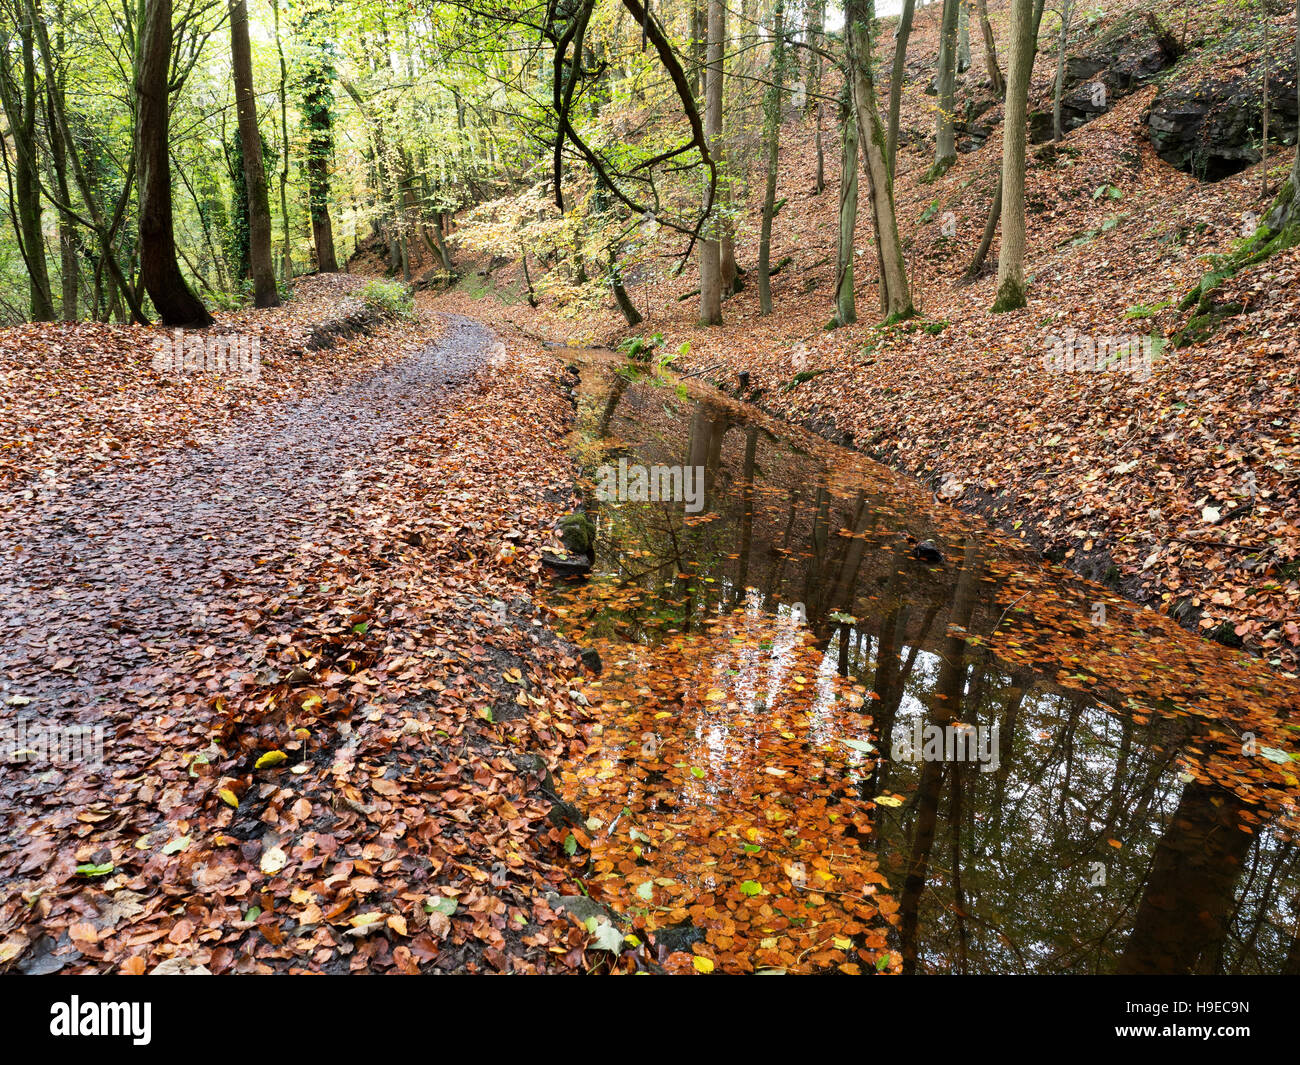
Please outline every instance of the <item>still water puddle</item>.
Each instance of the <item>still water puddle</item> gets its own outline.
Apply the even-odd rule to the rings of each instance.
[[[584,354],[576,445],[589,478],[587,511],[598,529],[592,578],[559,585],[554,602],[571,637],[600,652],[604,671],[585,686],[597,720],[586,759],[567,768],[560,787],[591,817],[579,842],[591,850],[586,889],[657,936],[668,969],[935,973],[1300,972],[1299,688],[1250,658],[1189,635],[1171,621],[1028,555],[1016,542],[941,504],[919,484],[710,390],[633,371],[609,354]]]

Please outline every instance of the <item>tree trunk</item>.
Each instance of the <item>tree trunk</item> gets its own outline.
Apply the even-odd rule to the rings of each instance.
[[[956,161],[955,134],[955,78],[959,0],[944,0],[940,31],[936,125],[936,147],[934,163],[930,173],[934,178],[941,175]]]
[[[999,258],[998,289],[993,311],[1002,312],[1025,306],[1024,256],[1026,240],[1025,201],[1027,97],[1034,56],[1034,0],[1012,0],[1011,16],[1012,24],[1011,57],[1005,109],[1001,217],[1002,233]]]
[[[836,308],[835,319],[837,325],[847,325],[856,321],[855,287],[855,237],[858,203],[858,134],[856,121],[846,88],[841,110],[842,148],[838,223],[838,238],[835,301]]]
[[[761,315],[770,314],[772,309],[770,282],[770,256],[771,234],[777,186],[780,125],[785,67],[784,16],[784,0],[774,0],[774,41],[771,83],[768,88],[765,112],[765,137],[767,144],[767,163],[758,264],[758,283]]]
[[[53,321],[55,313],[43,235],[41,196],[36,138],[38,97],[33,27],[29,23],[17,26],[18,46],[21,66],[16,77],[10,66],[11,49],[9,28],[0,28],[0,96],[15,147],[12,196],[15,213],[14,224],[20,254],[27,269],[29,286],[29,314],[32,321]]]
[[[956,58],[956,71],[959,75],[970,69],[972,63],[971,52],[968,0],[959,0],[957,49]]]
[[[75,219],[70,209],[60,207],[58,229],[60,256],[61,316],[64,322],[77,322],[80,282],[79,239]],[[62,205],[70,205],[72,201],[67,169],[67,146],[60,131],[56,113],[57,87],[47,83],[45,105],[47,133],[51,150],[51,158],[55,187]],[[64,41],[61,32],[57,39],[59,49],[63,49]]]
[[[983,37],[988,78],[991,89],[999,97],[1005,97],[1006,86],[998,61],[994,36],[987,12],[987,0],[977,0],[977,11]]]
[[[636,326],[644,319],[631,300],[623,282],[620,268],[614,250],[610,247],[609,254],[609,270],[608,277],[618,307],[629,326]]]
[[[905,75],[906,52],[913,23],[915,0],[905,0],[896,32],[895,47],[890,86],[888,130],[886,151],[888,164],[891,177],[896,173],[896,154],[898,139],[902,88]]]
[[[822,56],[816,51],[810,51],[807,83],[808,89],[808,108],[813,111],[815,120],[815,142],[816,164],[815,192],[820,195],[825,189],[824,145],[822,124],[823,112],[821,95],[822,81]],[[825,0],[814,0],[809,11],[808,35],[810,43],[816,47],[823,47],[825,39],[824,27],[825,13]]]
[[[279,190],[282,242],[281,277],[286,284],[293,280],[292,246],[287,199],[290,154],[287,118],[288,107],[287,92],[287,66],[280,31],[279,0],[271,0],[273,16],[273,27],[279,66],[279,92],[281,139],[281,164],[279,176]]]
[[[723,55],[725,28],[725,13],[724,0],[708,0],[704,125],[706,141],[714,159],[720,159],[717,149],[721,141],[723,89]],[[712,195],[706,191],[704,233],[699,250],[700,294],[700,324],[708,326],[722,324],[721,305],[721,256],[719,227]]]
[[[278,306],[279,302],[271,243],[271,220],[261,138],[257,122],[246,0],[229,0],[232,67],[241,146],[241,158],[248,198],[251,273],[254,285],[254,306],[261,308]]]
[[[327,29],[319,24],[325,16],[321,10],[315,10],[308,17],[303,28],[309,30],[310,56],[304,76],[303,116],[308,130],[306,167],[311,225],[317,261],[317,270],[321,273],[339,272],[329,208],[330,180],[329,168],[334,144],[332,108],[334,101],[332,82],[334,74],[322,36]]]
[[[135,155],[139,177],[138,198],[140,253],[140,279],[165,325],[207,327],[213,320],[201,301],[192,292],[178,266],[174,235],[168,142],[169,130],[169,76],[173,41],[171,0],[142,0],[135,63],[135,84],[137,100]]]
[[[871,71],[871,27],[874,20],[874,0],[847,0],[845,7],[849,63],[852,79],[852,98],[868,183],[868,196],[872,211],[879,260],[881,265],[880,282],[881,305],[887,318],[895,320],[908,317],[914,313],[894,204],[892,182],[886,157],[885,131],[880,121]]]
[[[1057,60],[1053,96],[1053,143],[1059,143],[1063,136],[1062,125],[1062,106],[1066,65],[1066,50],[1068,33],[1072,16],[1073,0],[1062,0],[1062,7],[1060,13],[1060,22]]]

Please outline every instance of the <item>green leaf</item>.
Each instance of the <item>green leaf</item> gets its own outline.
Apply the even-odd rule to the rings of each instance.
[[[453,899],[437,896],[430,896],[425,902],[425,910],[430,913],[437,912],[449,917],[456,913],[458,906],[457,902]]]
[[[578,844],[575,836],[571,832],[565,838],[563,846],[566,855],[572,856],[576,853]]]
[[[748,880],[741,883],[740,888],[741,892],[748,896],[754,896],[760,894],[763,890],[761,883],[750,880]]]
[[[82,864],[77,866],[75,871],[77,875],[91,877],[95,877],[107,875],[113,872],[115,868],[114,864],[110,862],[103,864]]]

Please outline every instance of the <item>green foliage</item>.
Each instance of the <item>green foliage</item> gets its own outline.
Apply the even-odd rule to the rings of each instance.
[[[369,309],[383,316],[411,319],[415,317],[413,294],[407,285],[394,281],[374,280],[367,283],[361,291],[361,298]]]
[[[650,337],[634,336],[626,338],[618,345],[618,349],[626,354],[631,361],[644,363],[649,361],[651,355],[663,341],[663,335],[658,333]],[[661,360],[661,363],[669,362],[677,356],[673,355],[666,360]]]
[[[1166,300],[1156,304],[1138,304],[1125,311],[1124,318],[1138,320],[1151,318],[1160,311],[1170,306],[1172,301]]]

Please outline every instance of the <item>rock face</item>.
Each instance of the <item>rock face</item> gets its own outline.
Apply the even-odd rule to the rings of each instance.
[[[1063,133],[1077,128],[1113,107],[1117,101],[1149,81],[1177,60],[1173,45],[1164,41],[1143,14],[1126,20],[1092,44],[1081,54],[1066,57],[1061,125]],[[1030,138],[1035,143],[1042,143],[1053,136],[1051,91],[1030,116]]]
[[[1198,79],[1170,84],[1156,99],[1147,115],[1150,141],[1162,160],[1205,181],[1216,181],[1245,169],[1261,159],[1263,119],[1263,60],[1254,67],[1228,80],[1208,74]],[[1279,51],[1270,63],[1269,94],[1269,139],[1282,144],[1295,144],[1297,128],[1297,104],[1293,57]]]

